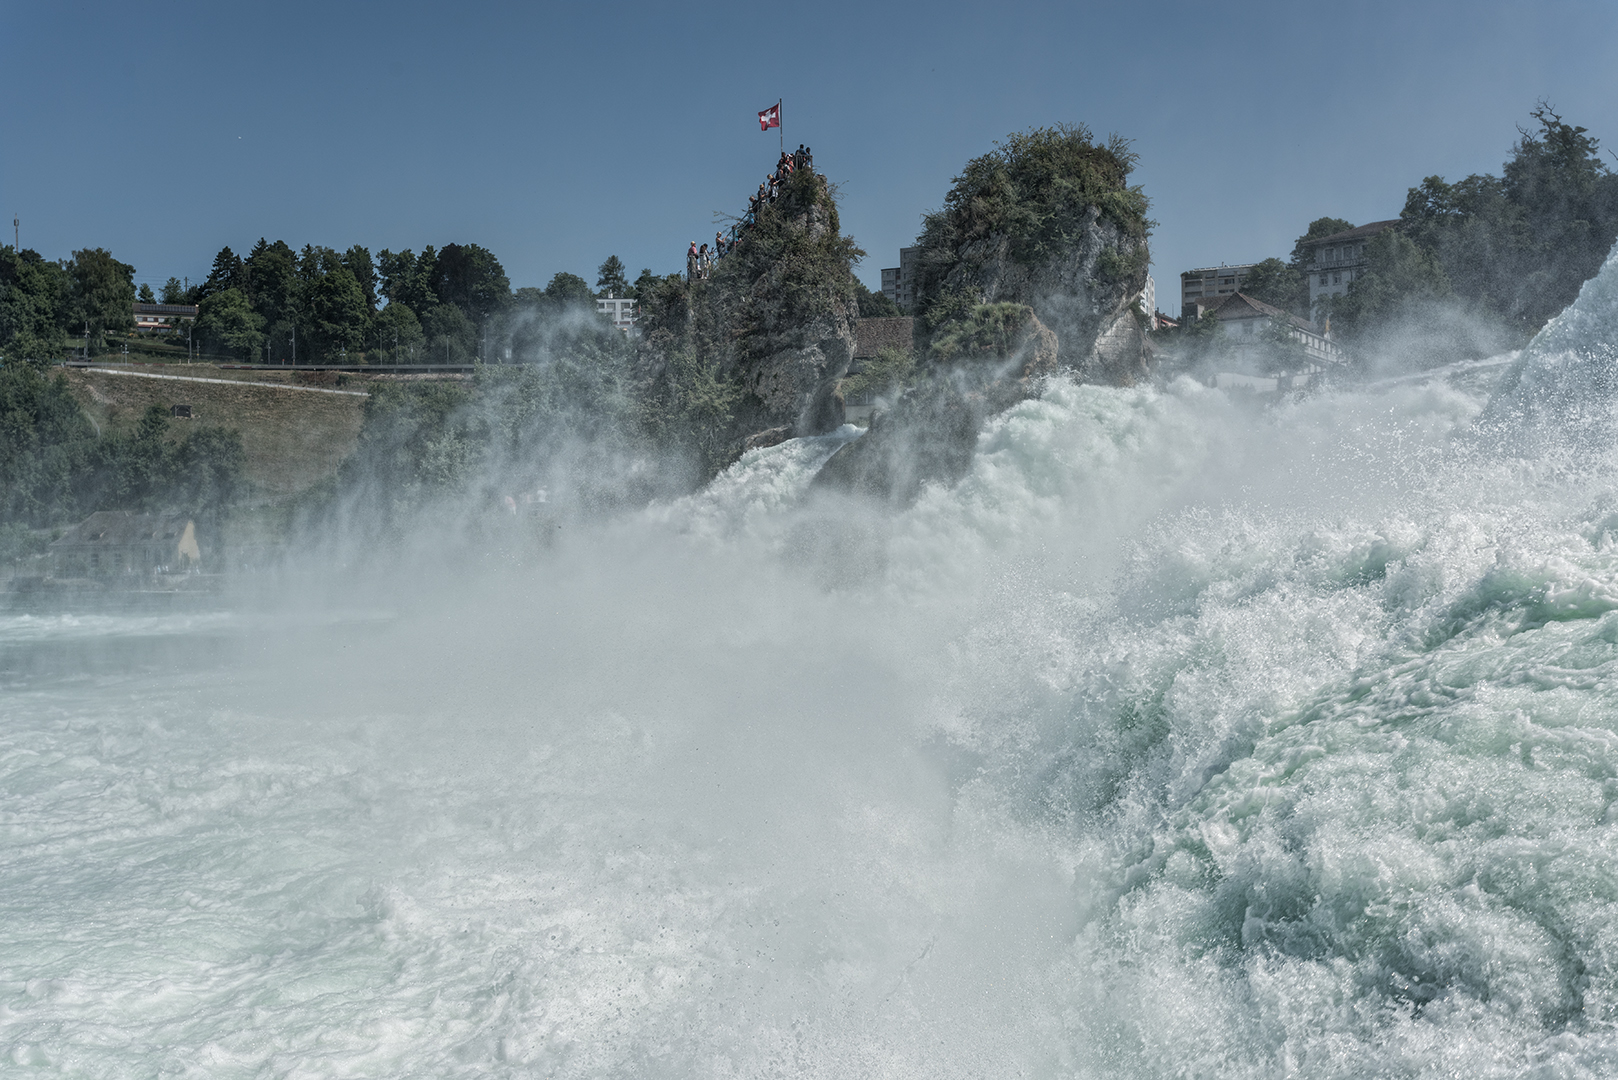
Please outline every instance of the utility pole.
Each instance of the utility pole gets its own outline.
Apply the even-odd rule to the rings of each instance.
[[[20,253],[20,220],[14,213],[14,253]]]

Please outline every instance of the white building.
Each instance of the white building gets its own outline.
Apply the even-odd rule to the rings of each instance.
[[[1322,300],[1346,294],[1352,281],[1365,273],[1369,264],[1367,249],[1371,240],[1386,229],[1400,224],[1398,219],[1376,222],[1307,242],[1303,265],[1309,280],[1311,315],[1318,323],[1324,314]]]
[[[1209,310],[1225,298],[1238,292],[1243,280],[1256,264],[1241,264],[1230,266],[1221,264],[1217,267],[1198,268],[1181,273],[1182,285],[1181,318],[1194,318],[1200,314],[1198,307],[1202,310]]]
[[[1315,372],[1345,362],[1340,347],[1307,321],[1275,307],[1237,292],[1228,297],[1212,311],[1220,321],[1228,344],[1238,354],[1247,346],[1257,345],[1266,326],[1275,323],[1285,328],[1289,337],[1300,345]]]
[[[614,325],[627,334],[632,333],[636,320],[636,300],[627,298],[618,298],[609,292],[607,297],[596,299],[598,313],[608,316]]]

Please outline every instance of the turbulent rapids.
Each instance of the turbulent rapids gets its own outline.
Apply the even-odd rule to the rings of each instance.
[[[698,496],[562,539],[537,566],[414,572],[376,586],[327,584],[211,617],[8,617],[0,626],[0,1050],[11,1069],[85,1076],[597,1076],[699,1077],[1601,1076],[1618,1068],[1618,470],[1610,427],[1618,262],[1521,356],[1324,395],[1263,411],[1185,380],[1158,391],[1057,384],[989,423],[968,477],[900,514],[810,494],[813,473],[851,431],[753,452]],[[1550,438],[1559,412],[1580,417],[1578,438]]]

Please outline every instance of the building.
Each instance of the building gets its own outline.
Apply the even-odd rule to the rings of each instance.
[[[628,298],[617,298],[610,291],[607,296],[596,300],[598,313],[608,316],[614,325],[627,334],[632,333],[636,322],[636,301]]]
[[[1289,337],[1300,344],[1315,372],[1343,362],[1344,358],[1338,344],[1329,340],[1313,323],[1237,291],[1211,310],[1221,322],[1228,346],[1239,355],[1243,345],[1256,345],[1267,325],[1278,324],[1286,328]]]
[[[178,305],[135,303],[133,309],[135,328],[138,332],[149,333],[176,329],[182,319],[193,320],[197,317],[198,307],[194,305]]]
[[[919,252],[919,247],[913,246],[900,249],[900,266],[895,268],[886,268],[881,271],[882,279],[881,292],[896,304],[902,312],[911,313],[915,297],[916,256]]]
[[[1369,242],[1377,235],[1400,224],[1398,219],[1376,222],[1306,242],[1303,265],[1309,279],[1311,316],[1319,322],[1324,314],[1322,300],[1346,294],[1353,280],[1364,274],[1369,264],[1367,253]]]
[[[167,517],[123,511],[102,511],[91,515],[50,545],[52,572],[56,578],[108,578],[184,572],[199,567],[201,559],[194,522],[187,517]]]
[[[1225,298],[1238,292],[1243,280],[1256,264],[1243,264],[1222,266],[1195,269],[1181,273],[1182,285],[1181,315],[1184,320],[1199,317],[1203,311],[1210,310]]]

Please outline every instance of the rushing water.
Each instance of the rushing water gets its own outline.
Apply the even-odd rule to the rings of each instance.
[[[0,1058],[8,1075],[256,1077],[392,1076],[893,1077],[1124,1076],[1613,1076],[1618,1062],[1618,465],[1607,438],[1553,439],[1554,386],[1598,396],[1618,324],[1618,269],[1610,264],[1565,321],[1523,356],[1261,409],[1185,381],[1159,391],[1057,385],[991,424],[969,477],[900,514],[805,499],[808,478],[846,434],[752,453],[699,497],[562,539],[536,564],[403,574],[386,591],[319,588],[219,615],[0,619]],[[1478,424],[1501,373],[1509,390]]]

